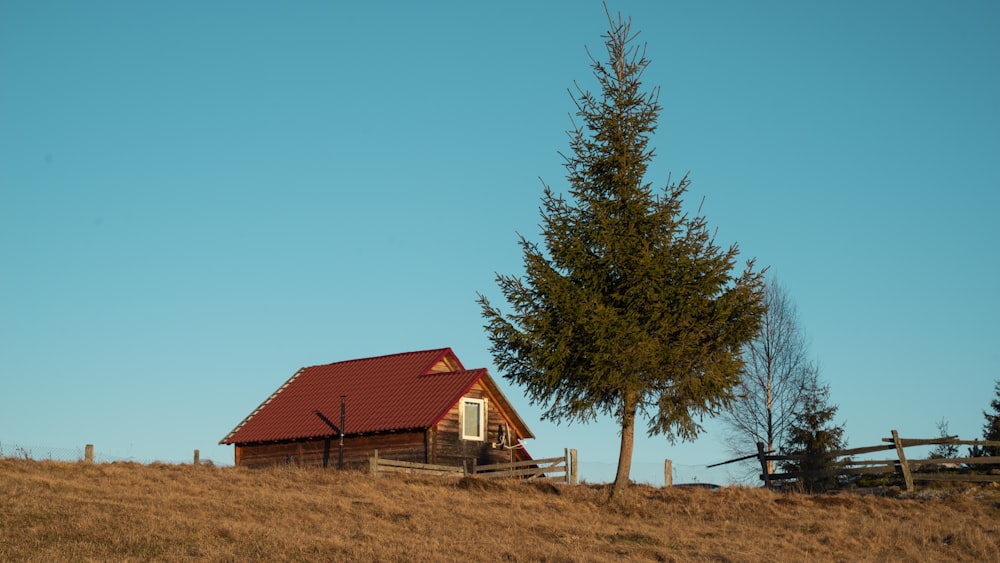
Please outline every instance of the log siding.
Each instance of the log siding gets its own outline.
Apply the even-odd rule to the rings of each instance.
[[[485,399],[486,421],[486,440],[467,440],[462,438],[460,422],[460,399],[435,426],[425,429],[344,436],[344,467],[357,469],[367,467],[368,459],[377,449],[381,458],[411,462],[457,466],[494,464],[528,459],[521,450],[513,450],[495,447],[498,426],[509,423],[493,398],[482,385],[478,383],[461,398]],[[339,437],[322,438],[236,445],[236,465],[253,468],[289,464],[337,468]]]

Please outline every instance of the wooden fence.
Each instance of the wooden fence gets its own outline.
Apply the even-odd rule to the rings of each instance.
[[[577,463],[577,450],[566,448],[564,456],[516,462],[485,465],[478,465],[473,461],[462,466],[450,466],[390,460],[378,457],[378,449],[369,459],[369,473],[375,476],[385,473],[399,472],[423,475],[447,477],[475,476],[489,479],[504,478],[514,478],[572,484],[578,484]]]
[[[849,478],[865,475],[901,475],[906,491],[914,491],[916,481],[977,482],[1000,482],[1000,475],[969,472],[974,465],[1000,465],[1000,456],[993,456],[908,460],[903,450],[908,447],[947,444],[951,445],[1000,446],[998,441],[961,440],[954,436],[930,439],[900,439],[896,430],[891,430],[892,438],[883,438],[884,444],[829,452],[824,456],[831,460],[827,465],[830,469],[826,471],[768,473],[768,461],[789,461],[808,460],[810,456],[798,455],[773,455],[765,450],[764,444],[758,444],[758,453],[715,465],[757,458],[761,464],[762,472],[760,476],[765,486],[770,488],[783,481],[829,476]],[[888,450],[895,450],[897,458],[884,460],[854,460],[849,457]]]
[[[113,456],[95,453],[95,448],[93,444],[85,444],[83,451],[79,448],[56,447],[14,444],[8,442],[0,444],[0,459],[13,459],[43,461],[82,462],[87,464],[125,462],[148,464],[155,463],[180,464],[187,463],[182,461],[146,460],[137,460],[131,457]],[[198,466],[202,463],[200,457],[200,450],[193,449],[193,464]],[[211,460],[206,460],[207,465],[215,465]]]

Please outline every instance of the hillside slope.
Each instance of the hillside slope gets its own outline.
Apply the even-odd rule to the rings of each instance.
[[[99,560],[287,560],[450,561],[464,559],[495,561],[677,561],[710,560],[745,561],[861,560],[1000,561],[1000,489],[970,488],[905,499],[842,494],[813,496],[734,487],[715,491],[682,488],[664,489],[636,486],[622,504],[607,505],[605,486],[570,487],[390,476],[373,479],[365,474],[293,468],[258,471],[185,465],[83,464],[2,459],[0,467],[0,560],[34,561]]]

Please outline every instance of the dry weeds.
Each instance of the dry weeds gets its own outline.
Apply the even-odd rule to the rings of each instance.
[[[738,487],[710,490],[635,486],[621,503],[608,504],[606,486],[583,485],[574,487],[390,476],[373,479],[366,474],[291,467],[260,471],[185,465],[84,464],[0,459],[0,560],[31,561],[164,560],[296,560],[447,561],[463,559],[494,561],[859,561],[1000,561],[1000,488],[968,487],[902,498],[852,494],[822,495],[784,494]]]

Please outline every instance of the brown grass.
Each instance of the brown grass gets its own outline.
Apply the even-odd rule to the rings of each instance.
[[[576,487],[389,476],[372,479],[367,474],[290,468],[261,471],[179,465],[81,464],[3,459],[0,463],[0,561],[168,560],[296,560],[447,561],[463,559],[494,561],[855,561],[859,560],[1000,561],[1000,490],[996,486],[941,490],[899,498],[847,494],[827,495],[781,494],[735,486],[717,491],[635,486],[621,503],[608,504],[606,486],[581,485]]]

